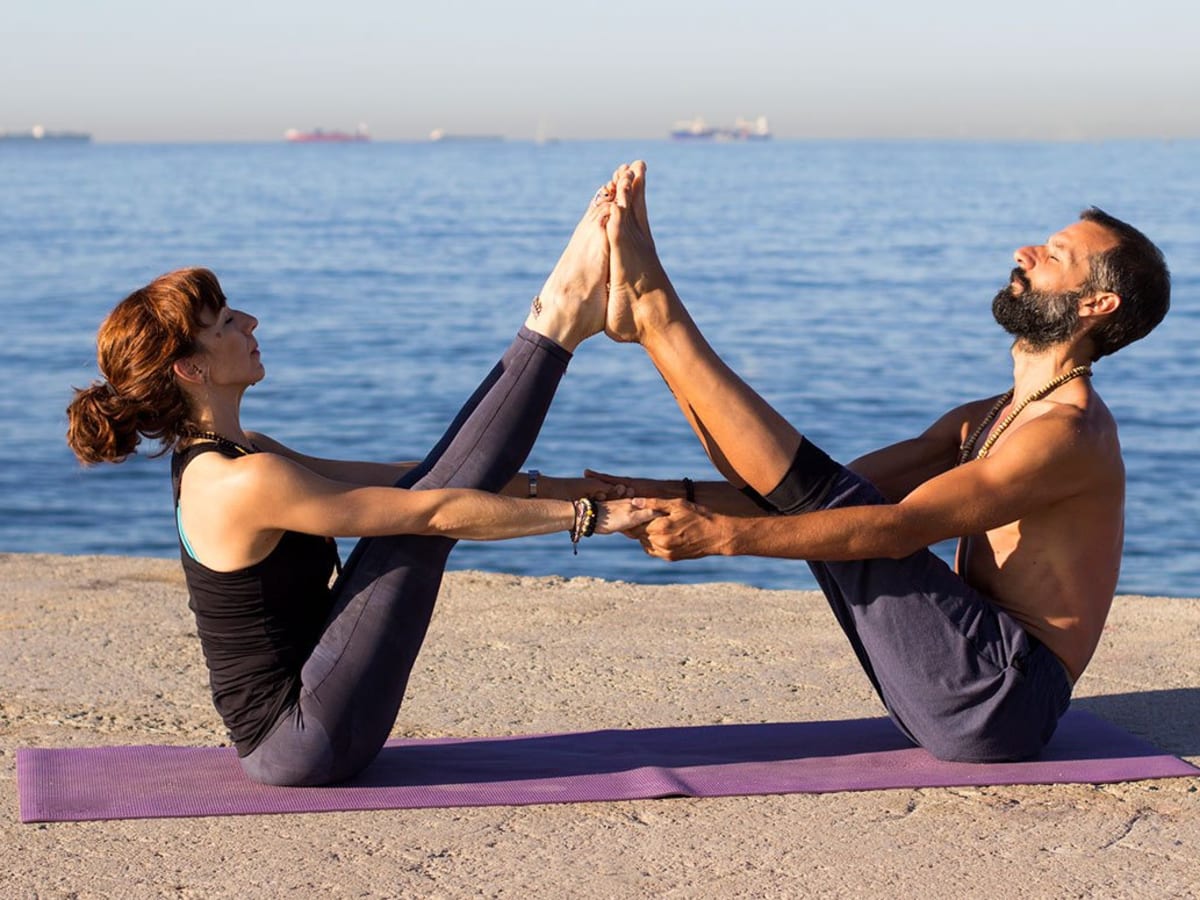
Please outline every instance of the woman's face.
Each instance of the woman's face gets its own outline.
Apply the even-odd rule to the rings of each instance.
[[[207,382],[215,386],[222,385],[246,386],[257,383],[265,376],[257,342],[253,335],[259,321],[249,314],[226,306],[205,316],[202,321],[204,325],[198,336],[198,342],[203,351],[195,358],[205,374]]]

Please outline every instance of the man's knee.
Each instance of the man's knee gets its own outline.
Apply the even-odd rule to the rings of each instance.
[[[1026,761],[1038,757],[1050,738],[1037,733],[1033,729],[988,727],[950,727],[939,729],[933,733],[919,736],[919,744],[939,761],[978,764],[991,764]]]
[[[776,487],[763,497],[771,507],[786,515],[790,515],[813,510],[821,507],[837,479],[843,471],[843,467],[805,437],[798,448],[790,468]]]

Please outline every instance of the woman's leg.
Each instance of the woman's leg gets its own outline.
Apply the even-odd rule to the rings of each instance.
[[[433,611],[447,557],[455,542],[445,538],[404,535],[360,540],[334,588],[334,608],[320,640],[302,669],[299,701],[241,764],[253,780],[276,784],[320,784],[350,778],[372,761],[390,733]],[[606,200],[589,207],[516,340],[460,412],[427,459],[397,484],[415,489],[454,487],[498,491],[513,477],[529,453],[574,348],[583,339],[603,329],[607,268]]]
[[[401,535],[363,539],[356,545],[334,589],[334,608],[320,640],[302,669],[300,701],[259,747],[242,762],[249,775],[260,782],[288,784],[317,784],[349,778],[372,760],[390,732],[433,611],[447,557],[455,542],[446,538]],[[428,460],[404,480],[415,489],[462,487],[496,491],[516,473],[532,446],[571,354],[548,339],[523,328],[506,354],[469,402]]]

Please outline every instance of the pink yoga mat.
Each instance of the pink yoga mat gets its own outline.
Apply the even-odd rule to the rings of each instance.
[[[230,748],[142,746],[18,750],[17,767],[22,822],[30,822],[605,801],[683,796],[702,797],[945,786],[1109,782],[1200,774],[1198,769],[1083,711],[1070,711],[1039,760],[987,765],[942,762],[907,742],[887,718],[818,722],[680,727],[487,738],[390,741],[374,764],[352,782],[317,788],[266,787],[247,780]]]

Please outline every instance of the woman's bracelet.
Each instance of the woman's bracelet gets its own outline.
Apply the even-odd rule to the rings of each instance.
[[[573,501],[574,519],[570,534],[574,555],[578,554],[578,544],[581,538],[593,536],[597,522],[597,505],[591,498],[584,497]]]

